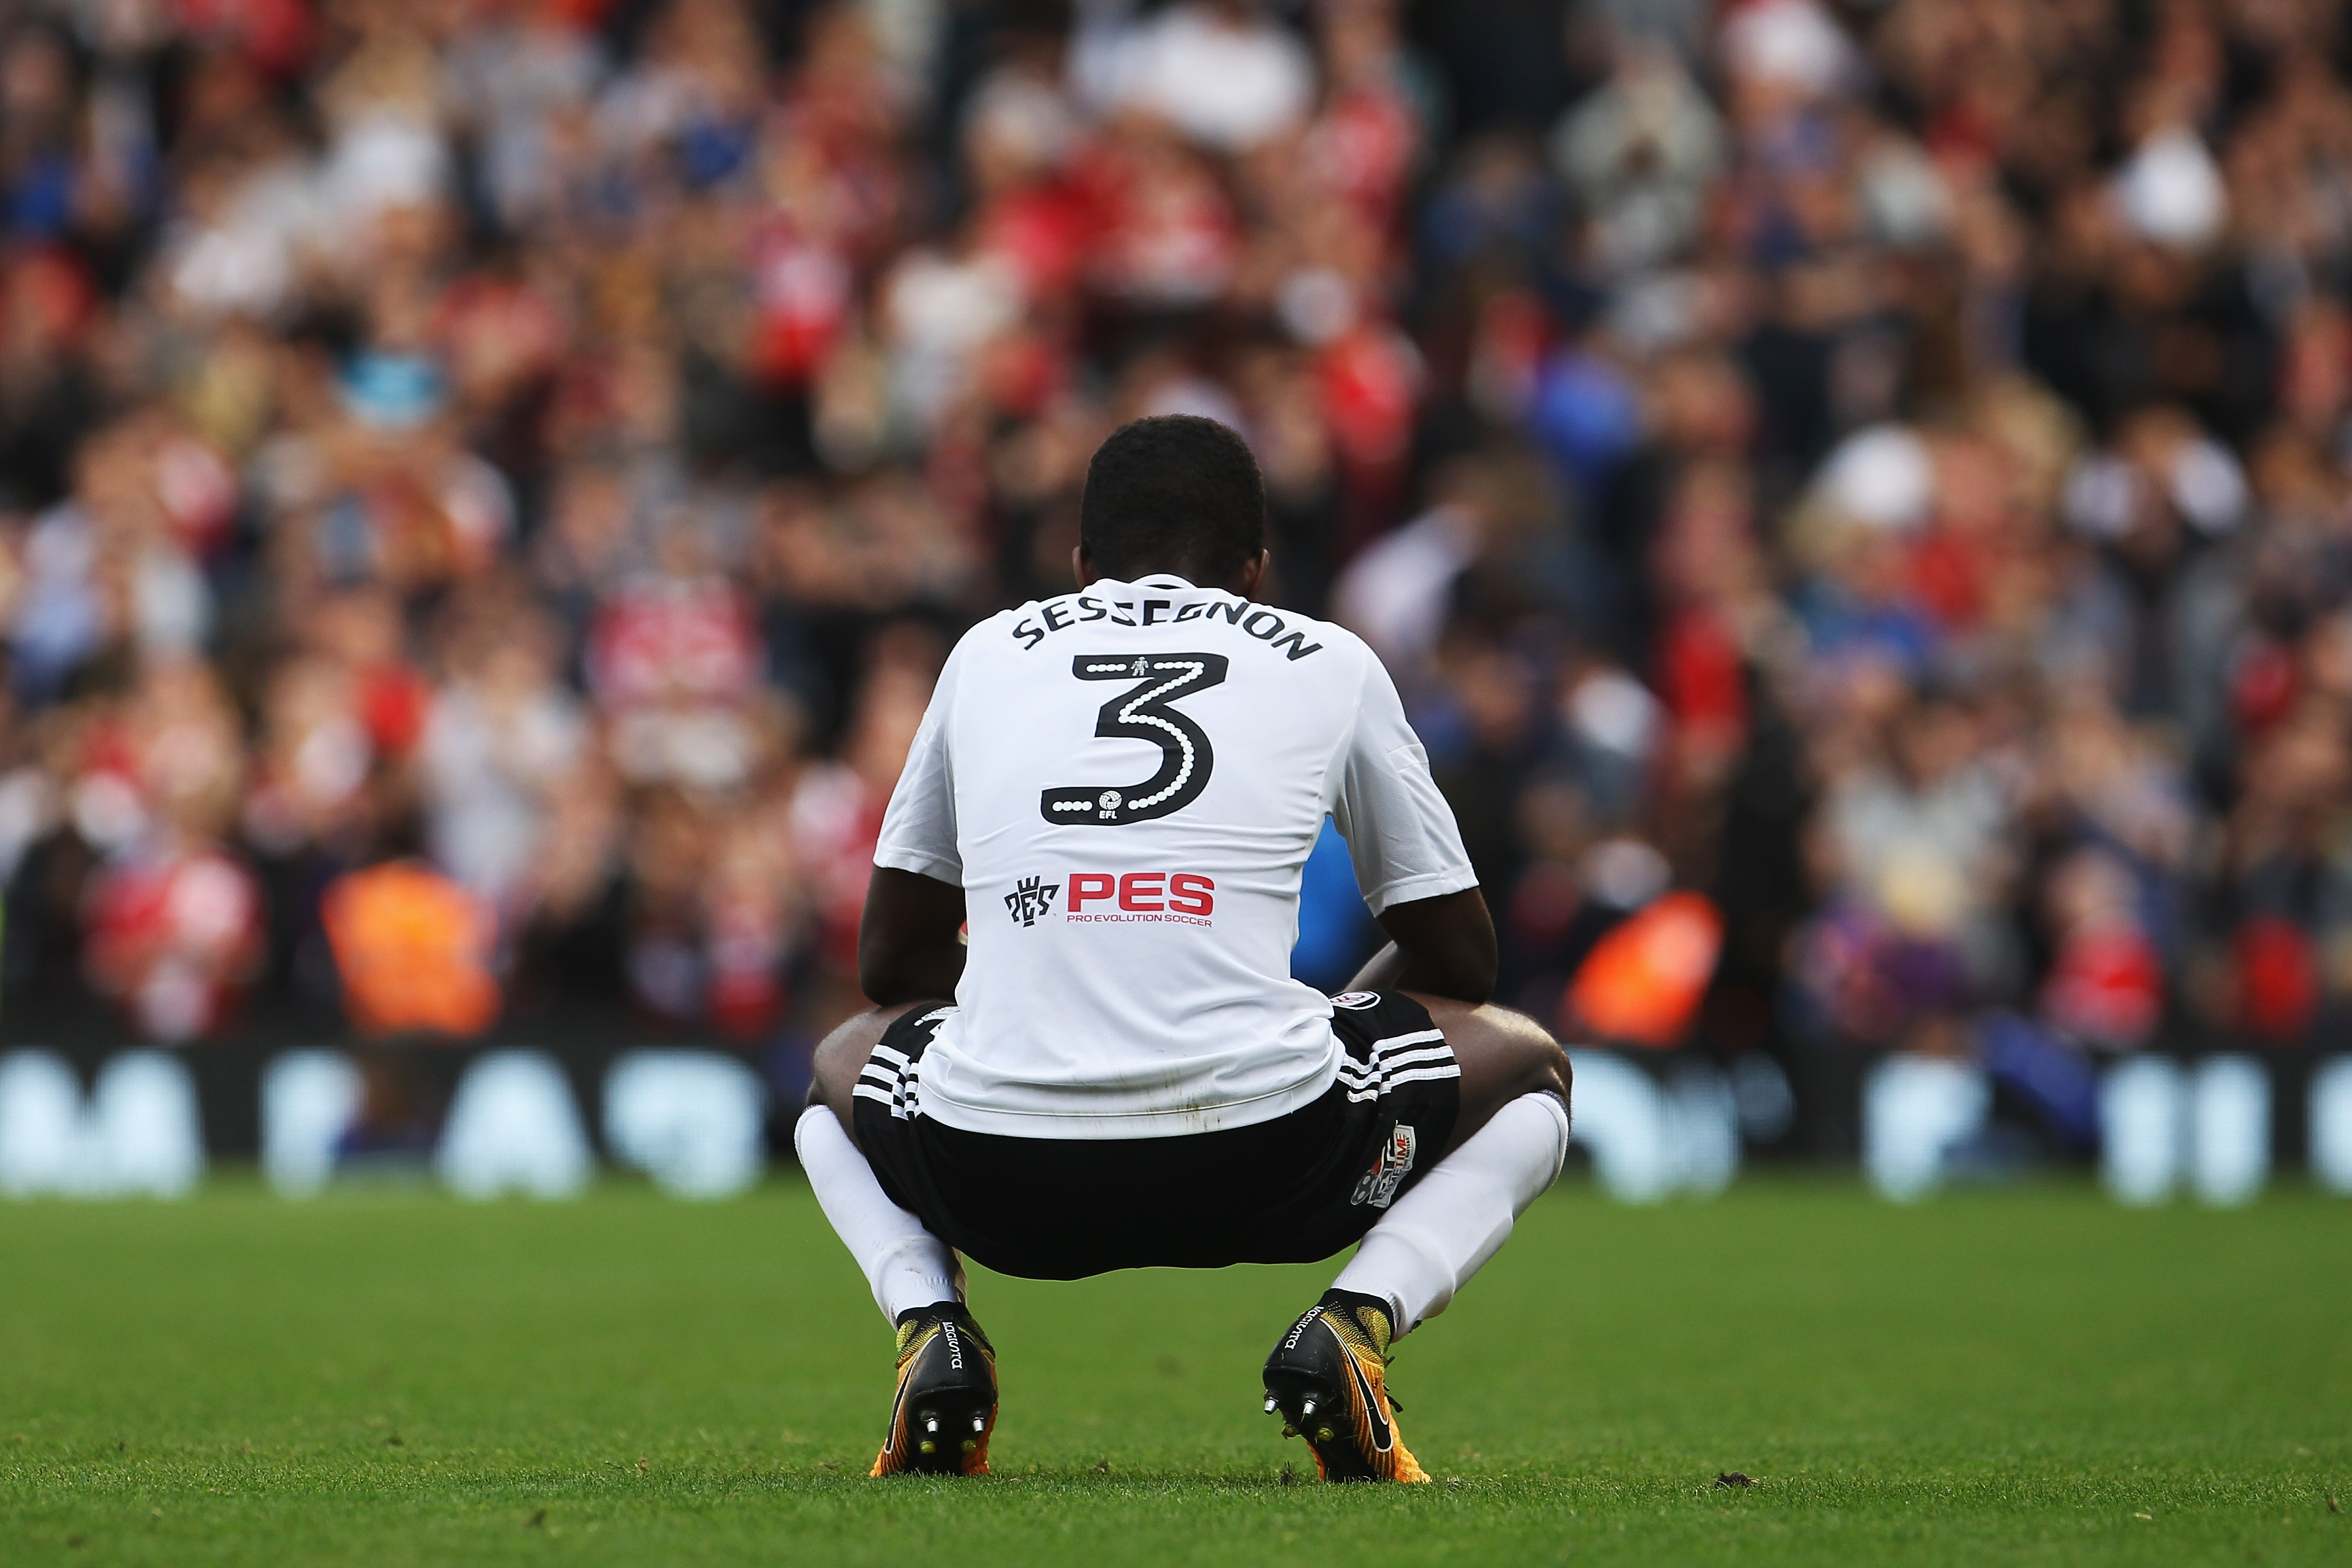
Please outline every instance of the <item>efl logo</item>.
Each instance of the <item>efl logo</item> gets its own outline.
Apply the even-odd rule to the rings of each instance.
[[[1108,919],[1108,910],[1088,915],[1087,904],[1109,904],[1125,915],[1172,915],[1200,918],[1213,914],[1214,882],[1210,877],[1197,874],[1152,871],[1122,874],[1074,872],[1067,877],[1069,919]]]

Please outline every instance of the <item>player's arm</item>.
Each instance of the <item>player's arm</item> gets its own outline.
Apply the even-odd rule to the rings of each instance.
[[[877,1006],[953,996],[964,966],[966,949],[961,934],[966,918],[963,889],[920,874],[887,867],[877,867],[870,881],[858,933],[859,985]]]
[[[964,969],[965,949],[961,934],[966,919],[949,721],[971,634],[950,654],[910,746],[879,830],[858,936],[858,973],[861,989],[877,1006],[952,997]]]
[[[1349,990],[1402,990],[1481,1005],[1491,997],[1496,975],[1497,943],[1491,918],[1480,889],[1472,889],[1390,906],[1376,918],[1391,941],[1349,982]]]
[[[1400,990],[1479,1005],[1490,998],[1497,974],[1495,929],[1451,810],[1433,781],[1422,746],[1386,670],[1364,649],[1354,729],[1349,739],[1332,810],[1370,908],[1391,942],[1350,982],[1350,990]]]

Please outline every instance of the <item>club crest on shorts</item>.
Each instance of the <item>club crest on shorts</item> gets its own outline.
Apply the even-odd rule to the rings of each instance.
[[[1381,998],[1379,993],[1360,991],[1340,994],[1330,997],[1331,1005],[1336,1008],[1346,1010],[1366,1010],[1377,1005]]]
[[[1034,927],[1040,917],[1050,912],[1053,900],[1060,889],[1060,884],[1043,884],[1041,875],[1032,875],[1017,882],[1013,891],[1004,896],[1003,901],[1013,921],[1024,928]]]
[[[1389,1206],[1404,1179],[1412,1169],[1417,1152],[1417,1131],[1412,1125],[1397,1124],[1369,1171],[1360,1179],[1350,1200],[1352,1205],[1367,1205],[1383,1209]]]

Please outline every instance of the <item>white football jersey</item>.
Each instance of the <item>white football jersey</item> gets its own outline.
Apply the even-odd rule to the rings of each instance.
[[[882,826],[875,861],[964,888],[970,947],[955,1003],[907,1089],[923,1114],[964,1130],[1031,1138],[1143,1138],[1212,1131],[1268,1121],[1309,1103],[1333,1082],[1340,1057],[1326,996],[1289,976],[1302,868],[1328,812],[1348,841],[1371,910],[1476,886],[1456,827],[1388,674],[1361,639],[1336,626],[1158,574],[1139,583],[1109,582],[998,615],[968,631],[947,661]]]

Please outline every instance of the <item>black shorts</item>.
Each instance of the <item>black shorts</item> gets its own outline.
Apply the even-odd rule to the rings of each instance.
[[[1319,1099],[1272,1121],[1205,1133],[1132,1140],[1030,1140],[948,1128],[907,1105],[906,1080],[949,1011],[945,1005],[918,1005],[891,1024],[864,1071],[853,1103],[856,1140],[887,1194],[963,1255],[997,1272],[1034,1279],[1077,1279],[1118,1268],[1161,1266],[1202,1268],[1322,1260],[1353,1243],[1433,1164],[1449,1140],[1460,1105],[1459,1066],[1424,1007],[1403,994],[1353,993],[1335,999],[1332,1026],[1346,1053],[1338,1081]]]

